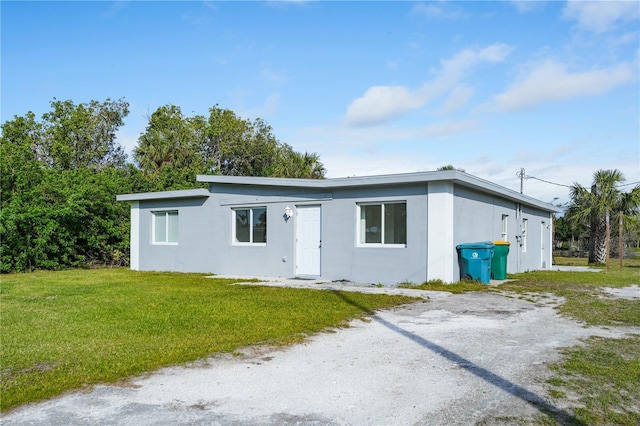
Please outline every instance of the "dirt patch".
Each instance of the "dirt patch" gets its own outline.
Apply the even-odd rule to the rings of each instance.
[[[631,300],[640,299],[640,287],[636,284],[626,287],[618,288],[614,288],[606,287],[601,289],[611,297]]]
[[[176,424],[273,425],[429,424],[433,425],[514,424],[516,419],[530,418],[543,411],[555,411],[561,417],[567,412],[546,398],[544,382],[549,376],[547,365],[559,359],[559,348],[578,344],[582,338],[592,335],[618,337],[624,333],[616,329],[585,328],[582,324],[559,316],[551,306],[492,293],[468,293],[460,295],[448,295],[377,313],[368,321],[353,320],[350,327],[316,335],[304,343],[287,348],[246,350],[239,356],[219,356],[183,367],[170,368],[132,381],[136,387],[98,386],[89,394],[71,393],[56,399],[20,408],[3,417],[3,425],[34,424],[62,425],[109,424],[172,425]],[[350,304],[349,293],[340,293]],[[639,329],[624,329],[638,334]]]

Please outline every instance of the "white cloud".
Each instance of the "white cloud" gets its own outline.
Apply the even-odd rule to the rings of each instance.
[[[373,86],[366,91],[363,96],[353,101],[347,108],[346,121],[349,126],[364,126],[381,124],[401,116],[408,111],[423,107],[433,99],[444,94],[457,86],[459,81],[472,68],[483,62],[499,62],[505,59],[512,49],[504,44],[498,43],[479,50],[465,49],[449,59],[442,60],[440,68],[434,79],[415,89],[411,89],[405,86]]]
[[[276,71],[270,68],[269,66],[263,65],[260,74],[263,79],[272,84],[281,85],[289,81],[289,78],[286,71],[282,70]]]
[[[466,104],[473,94],[473,89],[467,86],[461,85],[454,88],[449,95],[449,96],[445,101],[440,111],[442,113],[446,114],[454,112],[460,109]]]
[[[528,13],[536,10],[540,8],[543,4],[543,2],[538,0],[512,0],[511,3],[516,9],[520,14]]]
[[[583,1],[569,0],[563,11],[563,17],[570,19],[575,19],[581,28],[598,33],[605,32],[611,30],[621,21],[630,21],[636,19],[640,16],[640,8],[637,1]]]
[[[514,83],[503,93],[494,97],[495,109],[503,111],[512,111],[548,102],[556,102],[578,97],[603,94],[633,80],[635,76],[634,68],[628,64],[621,64],[609,68],[582,72],[569,72],[564,64],[549,60],[533,68],[530,73],[522,79]]]
[[[259,117],[264,118],[274,114],[278,111],[280,104],[281,96],[278,92],[267,97],[262,104],[246,110],[240,112],[240,116],[243,117],[248,118],[252,120]]]
[[[466,17],[467,14],[457,7],[449,3],[442,2],[438,3],[431,2],[429,3],[417,3],[412,9],[411,13],[433,19],[458,19]]]
[[[402,86],[375,86],[370,88],[365,92],[364,96],[355,100],[349,105],[347,113],[347,123],[355,125],[377,124],[400,116],[409,110],[421,107],[426,101],[420,91],[411,91],[407,88]]]

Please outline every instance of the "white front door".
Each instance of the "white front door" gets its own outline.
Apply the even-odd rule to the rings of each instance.
[[[546,244],[546,235],[547,233],[545,232],[546,226],[545,222],[541,222],[541,233],[540,237],[541,247],[541,269],[547,269],[547,261],[546,256],[547,258],[545,242]]]
[[[320,266],[321,252],[321,206],[297,206],[296,221],[296,276],[321,276]]]

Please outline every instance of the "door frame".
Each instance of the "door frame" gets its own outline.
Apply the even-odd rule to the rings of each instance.
[[[322,204],[312,204],[306,205],[296,205],[295,238],[294,248],[295,246],[295,256],[294,275],[297,277],[320,277],[322,272]],[[311,273],[299,273],[299,241],[298,237],[302,224],[300,220],[299,209],[309,209],[311,208],[316,208],[319,213],[319,218],[317,228],[319,239],[318,243],[317,262],[317,271],[315,270]],[[305,223],[309,223],[307,220]]]

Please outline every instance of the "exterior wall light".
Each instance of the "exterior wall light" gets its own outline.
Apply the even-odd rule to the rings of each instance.
[[[287,206],[285,209],[284,218],[285,216],[285,221],[291,218],[293,213],[291,207]]]

